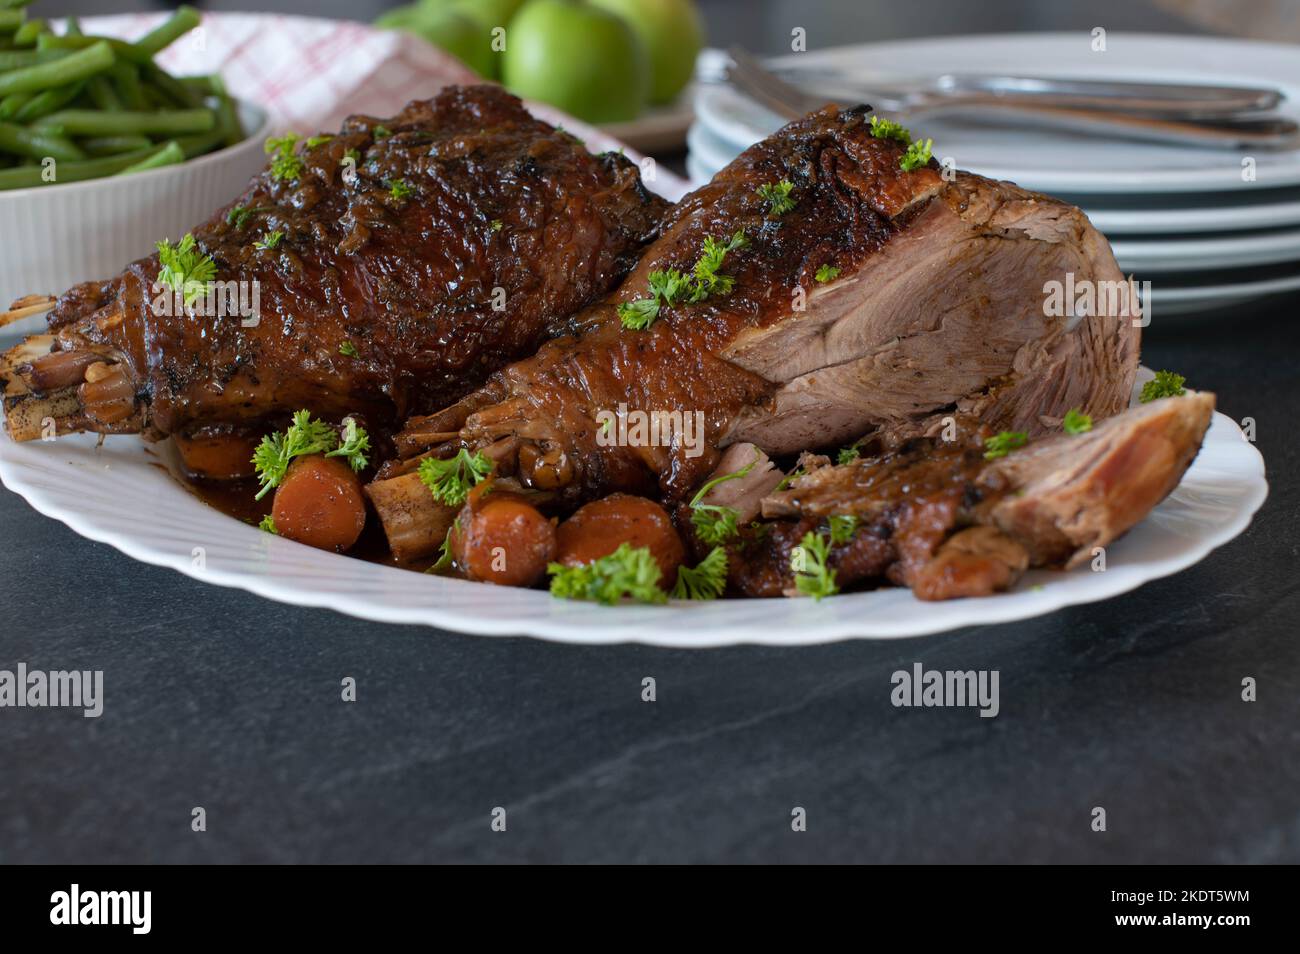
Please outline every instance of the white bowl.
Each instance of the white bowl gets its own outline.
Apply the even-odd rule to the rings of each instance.
[[[174,165],[128,175],[0,192],[0,310],[27,294],[57,294],[82,281],[110,278],[130,262],[150,253],[161,238],[177,239],[241,193],[250,178],[263,166],[267,116],[263,109],[241,101],[238,113],[248,136],[235,145]],[[4,328],[6,334],[39,330],[44,324],[44,316],[35,316]]]

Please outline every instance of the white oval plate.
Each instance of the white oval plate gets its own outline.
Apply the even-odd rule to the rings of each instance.
[[[1269,232],[1232,234],[1206,237],[1160,238],[1127,237],[1112,240],[1111,246],[1118,263],[1123,271],[1168,272],[1251,267],[1300,260],[1300,229],[1287,229]]]
[[[809,645],[852,637],[891,638],[923,635],[963,626],[1013,621],[1111,597],[1190,566],[1244,530],[1268,493],[1262,457],[1231,419],[1216,413],[1202,450],[1175,492],[1132,532],[1108,548],[1106,571],[1032,572],[1008,595],[934,603],[918,602],[907,589],[887,589],[823,599],[765,599],[609,607],[555,599],[542,591],[505,588],[415,573],[324,552],[267,534],[205,505],[171,477],[137,437],[108,438],[101,448],[90,434],[22,445],[0,436],[0,480],[40,512],[60,520],[85,537],[107,543],[137,559],[219,585],[236,587],[288,604],[325,607],[374,621],[424,624],[478,635],[526,635],[586,645],[632,641],[684,649],[738,644]]]
[[[1079,32],[966,36],[879,43],[810,51],[783,58],[790,66],[838,70],[849,76],[914,77],[958,73],[1007,73],[1071,78],[1256,85],[1278,87],[1287,97],[1279,112],[1300,120],[1300,56],[1294,46],[1232,39],[1109,32],[1105,52],[1093,52],[1089,30]],[[1229,191],[1300,184],[1300,151],[1254,152],[1256,180],[1242,180],[1242,153],[1120,141],[1047,130],[1032,132],[918,117],[913,130],[934,139],[936,157],[953,157],[958,167],[1040,191],[1085,193]],[[704,85],[696,97],[697,117],[737,152],[780,127],[782,120],[727,86]]]
[[[1290,226],[1300,226],[1300,189],[1263,189],[1253,192],[1243,192],[1211,197],[1168,195],[1136,196],[1057,196],[1082,208],[1096,227],[1108,235],[1131,235],[1253,231]]]

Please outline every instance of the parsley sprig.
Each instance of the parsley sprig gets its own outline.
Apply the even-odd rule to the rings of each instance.
[[[490,474],[494,466],[492,460],[478,450],[472,454],[466,448],[461,448],[456,456],[443,460],[428,458],[421,461],[418,471],[421,480],[429,489],[435,500],[447,506],[459,507],[464,503],[470,490]]]
[[[835,570],[828,566],[829,542],[821,533],[809,532],[804,535],[800,544],[791,554],[791,567],[794,572],[796,590],[801,594],[819,600],[824,597],[839,593]]]
[[[688,275],[674,268],[651,271],[646,280],[652,297],[621,303],[617,306],[617,313],[624,327],[633,330],[645,330],[654,323],[662,305],[671,306],[680,303],[694,304],[714,295],[725,296],[734,289],[734,278],[719,272],[729,252],[748,246],[748,241],[743,232],[738,230],[728,240],[721,241],[708,236],[704,241],[700,257]]]
[[[393,180],[386,180],[385,184],[389,187],[389,195],[395,200],[402,201],[407,199],[414,195],[414,188],[407,183],[404,179],[397,179]]]
[[[1063,419],[1062,426],[1065,433],[1072,436],[1076,436],[1091,431],[1093,424],[1092,416],[1082,413],[1079,409],[1070,409]]]
[[[267,233],[261,240],[254,242],[254,248],[261,250],[273,250],[278,247],[284,237],[284,232],[280,230],[275,230]]]
[[[305,168],[302,158],[296,154],[296,144],[302,137],[291,131],[279,137],[269,137],[264,144],[264,151],[272,157],[270,164],[270,173],[273,180],[280,181],[295,181],[301,177]]]
[[[841,545],[850,541],[860,524],[860,519],[853,515],[831,515],[828,519],[831,543],[835,545]]]
[[[209,282],[216,276],[216,266],[212,259],[199,251],[192,233],[188,233],[174,246],[166,239],[156,243],[161,268],[156,279],[158,284],[169,287],[175,292],[182,294],[185,306],[190,307],[206,294]]]
[[[690,502],[691,522],[698,536],[705,544],[714,545],[723,544],[738,534],[738,524],[739,510],[723,505],[704,504],[700,501],[715,487],[724,482],[745,477],[750,473],[759,459],[757,454],[749,464],[737,471],[721,475],[706,482]]]
[[[840,268],[827,264],[822,264],[817,270],[814,276],[815,280],[819,283],[825,283],[833,280],[838,277],[841,272]]]
[[[1157,371],[1154,379],[1144,384],[1139,397],[1140,403],[1148,403],[1159,398],[1181,396],[1186,393],[1184,376],[1175,373],[1167,370]]]
[[[1012,450],[1025,446],[1028,442],[1028,436],[1026,432],[1003,431],[985,440],[983,444],[985,451],[983,456],[987,460],[992,460],[1006,456]]]
[[[305,409],[294,413],[291,425],[283,432],[277,432],[264,436],[251,458],[262,486],[254,499],[259,499],[282,482],[293,459],[314,454],[329,456],[346,456],[354,471],[361,471],[366,465],[365,451],[369,449],[368,434],[349,417],[345,425],[345,437],[341,446],[336,428],[324,421],[312,420],[310,411]]]
[[[710,600],[718,598],[725,590],[727,579],[728,559],[725,549],[716,545],[694,569],[684,565],[679,567],[676,581],[670,595],[675,599],[700,600]]]
[[[793,189],[793,183],[784,179],[774,183],[767,183],[760,186],[756,191],[759,197],[767,202],[769,215],[778,218],[793,209],[797,202],[790,197]]]
[[[877,138],[889,139],[901,142],[908,148],[898,164],[903,171],[912,171],[929,163],[932,156],[933,139],[914,140],[909,130],[896,122],[872,115],[870,134]]]
[[[850,446],[841,449],[837,455],[836,461],[837,465],[845,465],[853,462],[859,459],[860,455],[860,451],[858,447],[854,446]]]
[[[588,563],[574,567],[552,562],[546,571],[551,575],[550,592],[553,596],[570,599],[589,600],[606,605],[615,605],[626,596],[643,603],[664,603],[668,596],[658,584],[662,574],[659,565],[647,547],[635,547],[624,541],[614,552]]]

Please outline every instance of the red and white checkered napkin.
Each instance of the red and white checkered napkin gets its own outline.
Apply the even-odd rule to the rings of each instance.
[[[271,130],[293,129],[304,134],[337,129],[346,116],[357,113],[383,117],[395,114],[410,100],[429,98],[445,85],[483,82],[457,59],[420,39],[404,33],[377,29],[357,22],[265,14],[203,14],[201,25],[158,55],[159,64],[176,75],[220,73],[230,94],[268,110]],[[151,13],[87,18],[81,22],[86,33],[136,39],[165,19],[167,14]],[[571,131],[594,152],[620,149],[623,144],[599,130],[544,104],[528,103],[536,116]],[[652,189],[675,201],[688,189],[686,182],[668,171],[658,167],[646,177]],[[628,148],[627,154],[639,162],[641,157]]]

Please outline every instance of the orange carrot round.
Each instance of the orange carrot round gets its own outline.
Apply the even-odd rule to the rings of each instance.
[[[541,580],[556,551],[556,531],[553,523],[522,497],[495,491],[486,496],[474,495],[458,517],[458,526],[452,530],[452,552],[457,564],[469,579],[529,588]]]
[[[583,565],[611,553],[626,541],[631,547],[647,547],[660,566],[664,583],[670,585],[686,555],[683,543],[667,512],[660,504],[646,498],[622,493],[615,493],[583,506],[559,526],[557,535],[558,549],[557,562],[572,566]]]
[[[360,481],[350,466],[342,458],[327,458],[320,454],[296,458],[290,465],[274,496],[272,516],[276,531],[281,536],[323,549],[344,552],[356,542],[365,525],[366,511]]]

